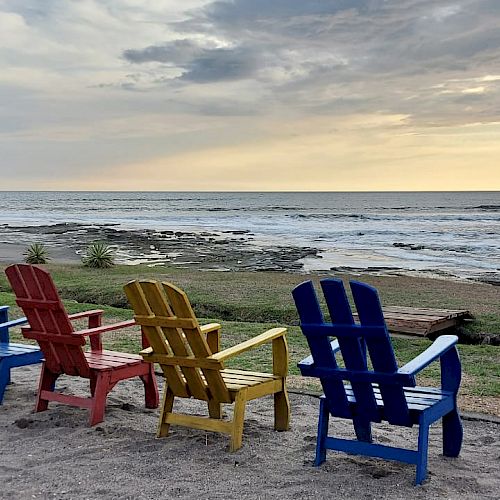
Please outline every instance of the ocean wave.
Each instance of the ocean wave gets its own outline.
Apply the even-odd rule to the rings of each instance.
[[[500,211],[500,205],[477,205],[479,206],[471,207],[466,207],[469,209],[473,209],[485,211],[493,211],[495,212]]]

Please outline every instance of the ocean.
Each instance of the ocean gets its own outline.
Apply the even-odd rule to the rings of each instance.
[[[0,192],[0,199],[0,237],[4,243],[12,240],[11,227],[26,227],[69,222],[95,226],[110,224],[125,230],[146,229],[201,232],[205,231],[222,232],[234,231],[252,235],[251,244],[270,247],[274,245],[309,246],[319,249],[319,257],[305,257],[302,262],[305,271],[320,271],[334,268],[359,269],[402,269],[409,273],[450,275],[461,278],[475,278],[479,276],[497,277],[500,270],[500,192],[373,192],[369,193],[307,192],[82,192]]]

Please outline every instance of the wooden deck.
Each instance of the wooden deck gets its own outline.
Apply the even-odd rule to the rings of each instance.
[[[440,331],[459,326],[468,320],[473,319],[473,315],[468,310],[454,310],[423,308],[391,306],[383,308],[385,320],[388,328],[391,333],[425,337]]]

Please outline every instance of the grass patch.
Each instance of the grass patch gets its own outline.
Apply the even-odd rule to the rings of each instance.
[[[213,317],[228,321],[249,322],[275,322],[291,325],[298,324],[298,318],[290,291],[298,284],[307,279],[312,279],[317,282],[322,276],[293,273],[263,272],[208,272],[164,266],[155,267],[119,265],[109,269],[90,269],[75,265],[50,264],[45,267],[50,271],[62,297],[84,303],[104,304],[112,307],[129,308],[122,286],[132,279],[155,279],[172,282],[185,290],[190,298],[194,309],[199,317]],[[367,275],[355,277],[378,288],[383,305],[431,307],[438,308],[469,309],[477,320],[465,327],[475,332],[500,333],[500,288],[484,284],[399,276],[387,276],[383,277]],[[0,291],[11,291],[4,274],[0,271]],[[342,275],[337,276],[346,279],[350,277]]]

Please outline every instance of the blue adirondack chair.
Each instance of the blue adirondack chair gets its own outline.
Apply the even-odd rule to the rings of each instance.
[[[21,318],[9,321],[8,318],[8,306],[0,306],[0,404],[2,403],[4,394],[6,387],[10,382],[10,372],[11,368],[38,363],[43,360],[43,355],[38,347],[30,345],[14,343],[9,343],[9,328],[15,326],[28,323],[26,318]]]
[[[427,477],[427,454],[429,426],[442,417],[444,456],[458,457],[461,447],[463,432],[456,401],[461,378],[461,365],[456,347],[457,337],[452,335],[441,336],[424,352],[402,367],[398,368],[376,289],[364,283],[351,281],[350,286],[359,317],[359,324],[355,323],[342,281],[338,279],[323,279],[321,285],[332,322],[325,322],[311,281],[303,282],[292,291],[300,317],[302,330],[307,339],[312,355],[298,363],[303,376],[319,377],[324,393],[320,400],[320,409],[315,463],[316,467],[325,461],[327,449],[416,464],[416,485],[420,484]],[[418,449],[414,450],[386,446],[372,443],[371,424],[386,421],[393,425],[411,427],[415,424],[419,425]],[[441,364],[441,388],[417,387],[415,377],[417,373],[438,358]],[[335,417],[352,419],[357,440],[340,439],[328,436],[329,414]],[[342,356],[345,368],[335,360],[338,353]],[[368,368],[368,355],[373,369]]]

